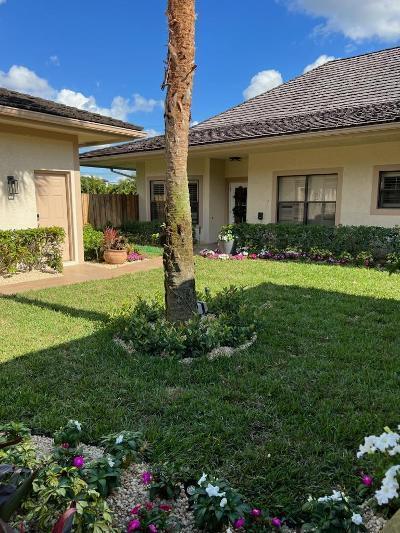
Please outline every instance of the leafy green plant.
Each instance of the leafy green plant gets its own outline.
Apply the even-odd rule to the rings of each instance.
[[[190,477],[188,469],[178,468],[174,463],[162,463],[152,467],[152,482],[149,491],[149,495],[151,500],[158,498],[166,500],[170,500],[178,498],[181,490],[181,484]]]
[[[362,531],[367,531],[362,522],[362,518],[355,503],[343,493],[338,491],[333,491],[332,495],[323,497],[317,499],[310,497],[304,505],[302,509],[306,517],[306,521],[301,530],[305,532],[314,531],[332,533],[356,533]]]
[[[241,523],[245,524],[244,516],[250,512],[250,507],[244,501],[241,495],[232,488],[227,481],[208,476],[203,473],[196,486],[192,486],[187,489],[195,518],[196,524],[200,529],[206,529],[208,531],[221,531],[222,527],[232,525],[236,528]]]
[[[124,430],[118,433],[113,433],[105,437],[101,440],[101,444],[104,448],[105,454],[108,454],[114,458],[123,465],[126,466],[133,462],[138,462],[148,457],[149,449],[148,443],[144,440],[141,432],[137,432]]]
[[[86,224],[83,229],[83,238],[84,252],[85,260],[100,260],[101,252],[103,245],[103,232],[95,229],[89,224]]]
[[[20,442],[24,439],[30,438],[30,430],[24,424],[15,422],[11,422],[9,423],[0,425],[0,449],[5,448],[11,445],[16,444]]]
[[[121,231],[130,241],[140,245],[154,245],[156,246],[162,244],[163,224],[161,221],[150,221],[146,222],[133,221],[125,223],[121,228]]]
[[[121,473],[121,470],[118,466],[118,461],[109,456],[90,461],[85,467],[83,471],[83,475],[89,487],[90,488],[96,490],[102,497],[106,498],[111,492],[115,488],[119,485]]]
[[[233,225],[226,225],[221,227],[218,237],[218,240],[227,242],[229,241],[233,241],[235,237],[234,234],[234,229]]]
[[[131,511],[132,519],[128,525],[128,532],[134,531],[150,533],[155,533],[163,531],[180,531],[181,529],[175,519],[171,517],[172,506],[165,504],[155,504],[151,502],[146,502],[144,505],[138,504],[133,507]]]
[[[65,233],[64,229],[57,227],[49,227],[47,228],[36,228],[20,230],[6,230],[0,231],[0,275],[6,275],[20,271],[36,269],[41,270],[49,267],[60,273],[63,269],[62,258],[62,246],[65,237]]]
[[[400,253],[392,253],[387,255],[386,262],[386,267],[390,274],[397,273],[395,272],[400,272]]]

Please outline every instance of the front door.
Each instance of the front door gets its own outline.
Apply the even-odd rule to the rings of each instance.
[[[55,226],[62,227],[65,231],[66,235],[63,250],[63,261],[71,260],[70,243],[70,224],[69,203],[67,181],[67,177],[65,174],[49,173],[35,173],[36,200],[37,204],[37,218],[39,227],[46,227]]]
[[[237,223],[246,222],[247,218],[247,182],[239,183],[229,183],[229,224]]]

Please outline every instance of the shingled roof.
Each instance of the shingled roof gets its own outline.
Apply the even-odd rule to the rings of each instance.
[[[0,88],[0,106],[4,106],[36,112],[84,121],[112,126],[131,130],[142,131],[142,127],[103,115],[78,109],[74,107],[68,106],[38,97],[9,90],[4,88]]]
[[[191,128],[189,136],[189,146],[219,143],[264,137],[301,133],[400,121],[400,47],[397,47],[350,58],[334,60],[275,88],[240,104]],[[159,150],[164,148],[164,135],[88,152],[82,155],[82,159],[113,155]]]

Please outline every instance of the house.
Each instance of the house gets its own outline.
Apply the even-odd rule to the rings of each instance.
[[[189,139],[188,176],[193,222],[199,229],[201,242],[215,242],[220,226],[229,222],[272,223],[367,225],[392,226],[400,223],[400,47],[343,59],[334,60],[275,88],[240,104],[191,128]],[[159,136],[93,151],[81,155],[81,163],[90,166],[136,169],[141,220],[162,219],[165,199],[164,136]]]
[[[85,146],[102,145],[145,136],[140,127],[108,117],[66,106],[58,103],[0,88],[0,230],[32,228],[39,226],[62,226],[66,232],[63,254],[64,262],[83,262],[82,223],[80,181],[79,148]]]

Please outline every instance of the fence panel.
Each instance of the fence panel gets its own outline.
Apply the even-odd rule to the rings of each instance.
[[[94,194],[82,193],[81,197],[82,201],[82,212],[83,224],[90,224],[94,227],[100,229],[104,228],[107,224],[111,224],[116,228],[129,221],[137,221],[139,218],[139,208],[138,195],[110,194]]]

